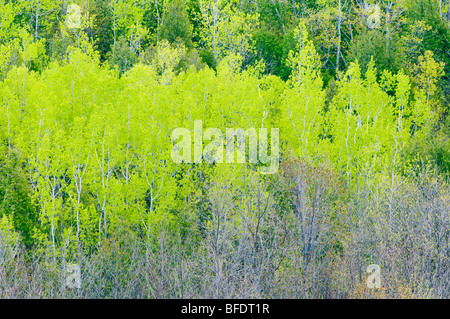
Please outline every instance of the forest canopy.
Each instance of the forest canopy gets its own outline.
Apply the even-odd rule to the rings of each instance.
[[[169,298],[450,298],[450,9],[449,0],[250,0],[56,0],[0,0],[0,297]],[[193,130],[195,120],[201,120],[205,128],[279,129],[279,166],[274,174],[259,174],[266,162],[224,163],[175,163],[172,159],[172,132],[179,127]],[[383,273],[382,289],[371,291],[365,285],[365,266],[379,264]],[[80,290],[64,287],[65,267],[69,263],[80,265],[82,282]]]

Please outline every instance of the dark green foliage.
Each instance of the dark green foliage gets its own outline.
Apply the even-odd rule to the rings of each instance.
[[[212,69],[216,69],[217,64],[214,57],[213,53],[210,50],[206,49],[201,49],[200,54],[199,54],[202,60],[208,67]]]
[[[32,245],[32,239],[33,229],[37,224],[37,217],[35,209],[32,203],[30,186],[21,167],[18,152],[10,149],[4,153],[0,159],[0,216],[6,215],[12,219],[16,230],[22,233],[22,239],[24,244],[28,246]]]
[[[107,60],[107,53],[111,50],[114,40],[113,36],[113,32],[111,28],[112,24],[111,21],[111,17],[108,13],[108,0],[102,0],[100,1],[95,1],[93,6],[92,13],[95,17],[95,28],[93,28],[93,37],[96,41],[96,48],[100,54],[101,61]]]
[[[352,61],[358,61],[361,67],[362,74],[367,70],[368,64],[373,56],[373,58],[377,69],[380,72],[384,70],[391,70],[394,74],[405,66],[404,56],[402,52],[401,41],[397,35],[393,35],[389,38],[381,32],[377,30],[371,30],[358,35],[351,48],[350,59]]]
[[[445,176],[450,176],[450,117],[448,117],[443,124],[442,122],[441,130],[434,132],[433,136],[427,141],[414,140],[414,142],[405,152],[405,161],[410,161],[420,166],[426,164],[437,168],[440,173]]]
[[[169,41],[169,43],[174,43],[180,41],[189,49],[193,47],[192,38],[193,34],[192,33],[193,28],[186,11],[182,1],[180,0],[172,0],[167,4],[162,24],[159,30],[159,35],[160,39],[165,39]]]

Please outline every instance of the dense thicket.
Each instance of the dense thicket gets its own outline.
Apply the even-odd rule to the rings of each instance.
[[[50,1],[0,1],[0,297],[190,298],[195,297],[285,298],[450,297],[450,118],[448,114],[450,57],[448,1],[426,0],[383,1],[202,1],[192,0],[150,1],[142,0]],[[203,120],[203,128],[279,128],[281,163],[275,175],[261,175],[259,169],[263,164],[175,163],[172,159],[172,130],[183,127],[193,131],[194,120]],[[64,285],[66,263],[77,263],[82,269],[82,288],[73,290]],[[365,267],[375,263],[382,267],[382,289],[367,290]]]

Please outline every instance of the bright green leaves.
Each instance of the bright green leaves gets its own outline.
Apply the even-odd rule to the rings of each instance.
[[[146,28],[142,25],[144,14],[144,10],[141,9],[145,1],[116,0],[113,0],[108,2],[109,9],[113,18],[113,26],[112,28],[114,36],[114,41],[116,41],[119,35],[126,35],[130,41],[130,45],[133,45],[133,41],[142,41],[142,38],[146,36],[147,32]]]
[[[155,57],[149,65],[137,64],[121,75],[99,64],[98,56],[80,46],[68,48],[68,59],[60,63],[51,63],[40,75],[23,66],[11,69],[0,85],[0,136],[5,145],[21,150],[21,162],[32,187],[42,229],[35,236],[48,235],[49,243],[56,244],[70,242],[73,250],[78,244],[93,248],[120,229],[136,229],[148,235],[154,233],[156,225],[168,222],[172,230],[187,226],[207,211],[205,188],[213,176],[233,171],[238,177],[244,177],[261,163],[239,165],[175,164],[171,158],[171,132],[177,128],[192,129],[196,120],[202,120],[204,128],[216,128],[225,132],[226,128],[279,128],[283,158],[289,157],[289,153],[331,163],[347,177],[348,186],[354,185],[356,177],[390,171],[394,176],[401,151],[409,141],[412,125],[416,130],[433,117],[437,90],[436,82],[442,74],[442,68],[428,52],[417,65],[414,82],[404,73],[383,72],[378,76],[372,60],[363,76],[358,63],[352,63],[347,71],[339,74],[333,98],[327,101],[320,69],[320,59],[304,25],[300,24],[294,35],[296,50],[289,53],[287,63],[293,69],[287,83],[275,76],[264,74],[265,66],[260,62],[241,70],[245,57],[236,50],[225,50],[215,71],[207,67],[200,69],[192,68],[177,74],[176,70],[186,48],[161,40],[155,50]],[[237,217],[232,223],[251,223],[256,219],[257,202],[247,211],[236,202],[236,209],[246,213],[246,221]],[[24,49],[26,60],[33,59],[36,51]],[[234,181],[242,190],[247,186]]]
[[[10,230],[14,225],[14,229],[20,232],[24,243],[29,246],[32,242],[32,237],[33,229],[37,224],[36,212],[31,200],[31,189],[26,178],[26,175],[21,166],[20,153],[16,150],[3,144],[0,150],[0,212],[0,232],[3,237],[9,235],[5,231],[10,232],[10,235],[16,238],[16,233]]]
[[[166,40],[161,40],[158,44],[156,48],[152,63],[156,70],[161,76],[161,83],[165,85],[169,84],[171,79],[175,73],[175,69],[179,64],[181,60],[186,54],[186,50],[185,46],[181,43],[172,45]]]
[[[359,64],[351,64],[348,71],[342,75],[342,81],[338,82],[338,92],[333,101],[328,120],[330,128],[332,156],[339,169],[346,173],[349,182],[356,174],[381,170],[381,161],[389,145],[389,126],[392,122],[392,106],[390,97],[380,87],[376,81],[375,72],[372,61],[364,79],[360,76]]]
[[[422,99],[411,101],[412,92],[411,82],[408,76],[401,71],[396,75],[384,71],[379,81],[377,79],[373,61],[369,65],[365,77],[361,77],[358,64],[351,64],[347,72],[342,75],[342,79],[338,84],[338,91],[332,102],[328,120],[330,139],[331,155],[338,168],[345,172],[349,182],[360,174],[367,175],[387,170],[394,175],[400,164],[399,158],[402,151],[408,143],[411,136],[412,124],[416,129],[420,130],[416,123],[420,121],[431,120],[434,112],[424,106],[426,91],[416,87],[420,92]],[[428,73],[431,77],[436,75],[437,65],[429,61]],[[424,75],[415,80],[423,83],[433,83],[435,79],[428,82],[424,80],[430,78]],[[426,88],[432,89],[431,84]]]
[[[308,31],[307,33],[306,25],[302,23],[294,32],[294,36],[297,44],[296,47],[297,52],[290,51],[287,62],[292,71],[290,80],[296,84],[301,85],[303,81],[308,81],[305,76],[310,77],[312,81],[317,81],[320,77],[320,59],[316,51],[312,40],[309,40]],[[316,82],[315,85],[320,85],[323,83]]]
[[[33,68],[38,69],[42,66],[45,54],[44,40],[35,41],[32,35],[25,29],[21,29],[17,31],[17,36],[4,44],[0,43],[0,78],[5,77],[8,71],[14,66],[23,66],[29,69]]]

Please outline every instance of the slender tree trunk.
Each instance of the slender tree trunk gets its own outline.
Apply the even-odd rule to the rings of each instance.
[[[340,58],[341,52],[341,29],[342,15],[341,0],[338,0],[338,24],[337,28],[338,36],[337,50],[336,57],[336,73],[338,73],[339,69]]]

